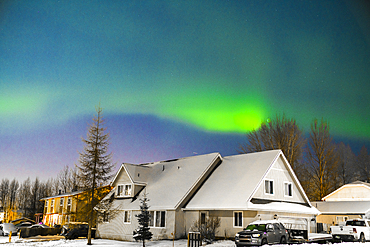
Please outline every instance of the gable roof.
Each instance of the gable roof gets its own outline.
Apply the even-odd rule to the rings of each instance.
[[[127,172],[132,182],[138,184],[145,184],[145,191],[148,195],[147,196],[150,201],[149,203],[151,210],[170,209],[175,209],[177,208],[188,200],[202,182],[222,158],[219,153],[210,153],[212,154],[201,155],[173,160],[137,165],[123,163],[119,172]],[[140,200],[134,200],[130,199],[119,200],[124,209],[139,209]],[[116,176],[112,183],[114,183],[117,176]]]
[[[48,200],[49,199],[62,197],[73,196],[80,194],[84,192],[83,190],[79,190],[81,191],[76,191],[60,194],[56,195],[43,198],[40,199],[40,201],[44,200]]]
[[[331,193],[322,198],[322,201],[324,201],[331,197],[335,194],[341,191],[341,190],[345,190],[346,188],[355,187],[363,187],[370,190],[370,183],[368,183],[360,181],[356,181],[351,183],[350,183],[342,186]],[[344,201],[353,200],[349,198],[344,198],[343,201]],[[357,198],[356,201],[361,199]]]
[[[221,165],[214,171],[212,175],[205,183],[196,195],[192,199],[186,207],[187,210],[219,210],[223,209],[234,210],[245,210],[254,205],[250,201],[263,181],[266,175],[279,157],[282,157],[286,162],[288,170],[296,184],[299,185],[298,188],[307,204],[311,206],[307,197],[294,173],[288,164],[281,150],[271,150],[255,153],[251,153],[232,156],[224,157]],[[307,207],[302,205],[302,211]]]
[[[133,198],[117,198],[114,203],[127,210],[137,210],[140,206],[140,199],[146,192],[151,210],[173,210],[181,208],[185,210],[255,210],[267,211],[276,210],[283,212],[287,211],[293,213],[320,214],[311,204],[293,171],[280,149],[267,151],[223,157],[218,153],[214,153],[173,160],[137,165],[123,163],[111,185],[115,184],[125,171],[132,183],[143,186],[144,189],[136,193]],[[296,185],[303,201],[296,202],[274,201],[263,204],[252,202],[252,198],[263,182],[266,176],[278,159],[282,159],[285,167]]]

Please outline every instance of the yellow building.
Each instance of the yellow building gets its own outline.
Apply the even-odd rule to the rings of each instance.
[[[50,226],[53,226],[57,224],[62,225],[67,224],[70,222],[87,222],[90,215],[89,212],[90,206],[89,202],[91,197],[91,191],[76,191],[68,193],[62,194],[41,199],[41,201],[44,201],[44,206],[43,223]],[[110,192],[111,188],[110,186],[99,187],[99,188],[95,190],[95,198],[94,206],[107,194]]]

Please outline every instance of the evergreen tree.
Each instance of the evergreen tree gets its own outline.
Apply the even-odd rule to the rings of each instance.
[[[91,245],[91,229],[94,223],[93,220],[93,208],[97,203],[94,193],[96,188],[110,180],[112,176],[111,173],[114,166],[111,162],[111,153],[107,154],[109,143],[109,133],[105,133],[106,129],[104,126],[104,122],[102,118],[102,109],[100,106],[96,108],[97,116],[94,116],[93,121],[88,130],[87,139],[81,139],[85,144],[84,151],[80,153],[79,166],[79,173],[78,177],[82,184],[85,190],[89,190],[91,194],[90,203],[90,210],[88,240],[88,245]]]
[[[145,240],[149,240],[152,238],[152,234],[150,231],[149,223],[151,218],[150,212],[148,210],[149,208],[148,203],[149,199],[148,199],[146,194],[144,194],[143,198],[139,201],[141,201],[140,210],[141,211],[139,215],[134,215],[138,218],[139,228],[137,232],[137,237],[134,237],[140,241],[141,239],[143,243],[143,247],[145,247]]]

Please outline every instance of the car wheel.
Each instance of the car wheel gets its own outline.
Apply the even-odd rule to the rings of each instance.
[[[266,245],[267,243],[267,239],[265,237],[263,240],[262,238],[262,242],[261,245]]]
[[[282,236],[280,242],[280,244],[286,244],[287,242],[285,236]]]
[[[360,236],[360,242],[364,243],[366,240],[364,234],[365,233],[361,233]]]

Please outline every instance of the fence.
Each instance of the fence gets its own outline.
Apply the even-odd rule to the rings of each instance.
[[[188,237],[188,242],[187,246],[190,247],[197,247],[201,246],[201,240],[202,242],[200,232],[189,232]]]

